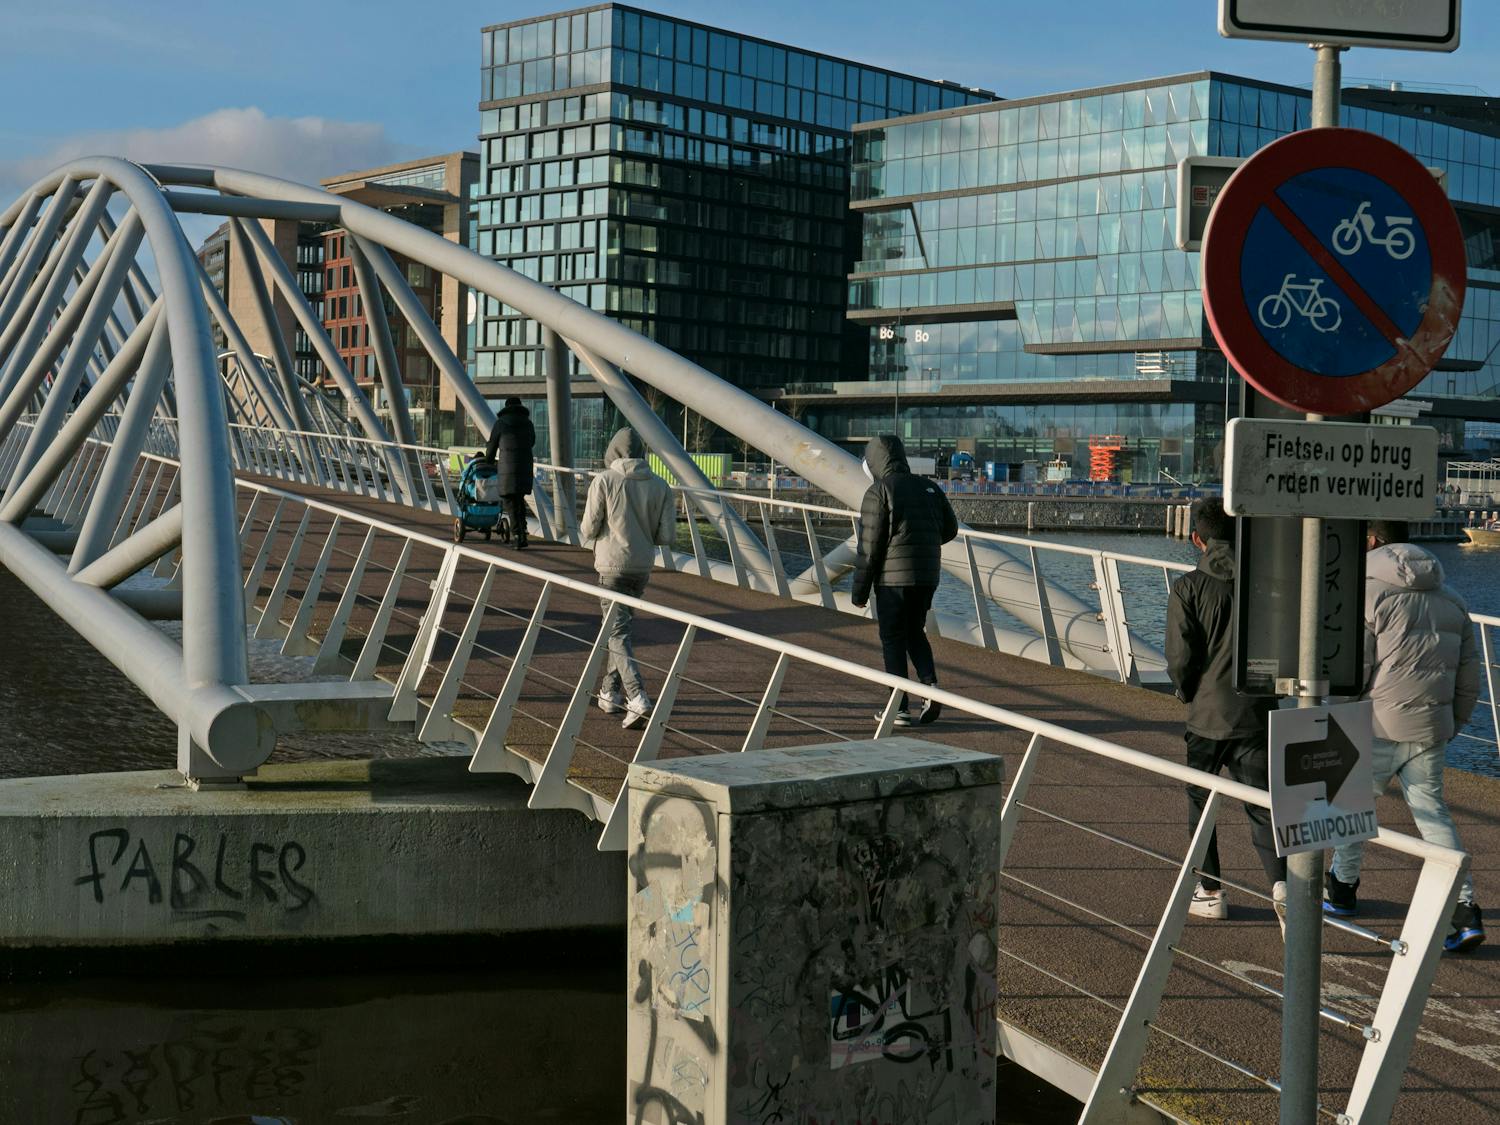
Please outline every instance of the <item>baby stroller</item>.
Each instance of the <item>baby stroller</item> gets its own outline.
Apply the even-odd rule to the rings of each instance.
[[[488,541],[497,530],[502,540],[510,536],[509,524],[502,505],[496,463],[477,454],[465,464],[459,481],[458,498],[459,513],[453,523],[453,542],[462,543],[468,531],[482,531]]]

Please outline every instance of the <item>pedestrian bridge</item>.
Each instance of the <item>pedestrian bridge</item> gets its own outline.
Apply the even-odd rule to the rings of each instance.
[[[622,780],[631,761],[889,735],[900,692],[935,693],[874,669],[874,629],[840,591],[862,476],[851,458],[679,357],[488,262],[354,203],[244,172],[135,166],[101,157],[60,169],[0,217],[0,560],[180,724],[180,768],[201,784],[240,776],[270,758],[278,732],[402,726],[485,772],[512,772],[531,786],[531,807],[574,809],[597,822],[601,850],[625,846]],[[1275,1113],[1281,947],[1240,814],[1225,802],[1267,803],[1264,794],[1180,765],[1181,709],[1168,694],[1142,688],[1160,678],[1160,654],[1142,627],[1177,568],[1159,561],[966,530],[944,557],[954,588],[934,620],[945,718],[923,736],[1006,757],[998,1012],[1005,1053],[1085,1102],[1084,1120],[1269,1119]],[[389,250],[420,258],[538,319],[549,337],[552,419],[567,420],[565,352],[571,351],[677,475],[682,532],[642,600],[600,592],[577,536],[578,477],[560,427],[533,499],[536,545],[524,554],[451,541],[454,483],[445,452],[416,446],[398,415],[393,436],[321,337],[346,409],[336,416],[253,352],[198,270],[173,213],[226,214],[260,267],[251,284],[292,294],[249,218],[314,215],[350,229],[369,309],[388,298],[412,320],[471,419],[485,430],[490,410],[411,304]],[[1492,1076],[1500,1050],[1487,958],[1438,961],[1461,858],[1387,827],[1367,860],[1368,919],[1327,923],[1321,1075],[1327,1116],[1357,1121],[1490,1116],[1500,1101]],[[828,495],[820,505],[720,491],[699,474],[621,371],[655,384],[800,472]],[[658,702],[644,731],[629,731],[591,707],[608,618],[622,603],[637,610],[638,650]],[[1219,821],[1235,921],[1184,924],[1208,828]],[[1477,855],[1492,854],[1494,782],[1455,776],[1453,802]],[[299,683],[255,682],[248,637],[306,661]],[[1185,831],[1181,786],[1191,781],[1214,794],[1195,837]],[[400,385],[386,327],[371,321],[384,376]],[[1494,620],[1481,619],[1493,715]],[[217,361],[208,330],[217,321],[233,354]],[[146,239],[161,295],[135,260]],[[1381,817],[1407,823],[1389,800]]]

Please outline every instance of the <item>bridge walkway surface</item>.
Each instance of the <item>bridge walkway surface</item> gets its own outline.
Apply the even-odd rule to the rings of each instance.
[[[1006,1040],[1018,1052],[1051,1052],[1098,1068],[1174,882],[1186,839],[1186,804],[1180,784],[1064,746],[1046,743],[1026,798],[1026,809],[1000,883],[999,1015]],[[1228,921],[1189,919],[1137,1081],[1141,1095],[1187,1121],[1275,1121],[1275,1092],[1210,1056],[1214,1054],[1272,1080],[1279,1069],[1279,1002],[1243,979],[1279,988],[1282,946],[1269,904],[1231,889]],[[944,689],[1181,763],[1184,708],[1168,694],[943,640],[933,642]],[[1500,1115],[1500,936],[1471,955],[1442,958],[1393,1121],[1484,1121]],[[879,666],[876,627],[869,620],[658,568],[646,599],[851,661]],[[731,639],[699,636],[659,755],[665,757],[738,750],[772,672],[775,655]],[[544,761],[600,624],[598,601],[555,586],[506,746],[535,762]],[[1321,1070],[1324,1104],[1341,1110],[1364,1044],[1358,1026],[1371,1021],[1391,955],[1382,946],[1325,927],[1324,1003],[1354,1021],[1354,1028],[1322,1021]],[[871,737],[884,691],[799,662],[785,682],[765,744],[771,747]],[[506,675],[543,583],[505,570],[495,570],[477,640],[452,710],[454,719],[479,731]],[[1450,769],[1447,794],[1473,861],[1481,904],[1498,883],[1500,781]],[[641,735],[591,706],[570,768],[570,780],[610,802],[617,794]],[[1360,895],[1361,923],[1389,938],[1396,936],[1414,885],[1417,862],[1384,848],[1369,848]],[[419,544],[411,555],[376,674],[391,681],[399,677],[443,557],[440,547]],[[240,478],[308,496],[354,514],[447,540],[451,521],[432,513],[270,478]],[[1008,785],[1027,746],[1027,734],[947,715],[914,736],[1004,756]],[[524,554],[472,537],[467,545],[555,576],[593,582],[589,551],[536,539]],[[365,532],[362,523],[342,525],[311,615],[311,636],[321,637],[341,598]],[[422,693],[427,698],[468,619],[481,569],[459,567]],[[638,613],[634,644],[654,696],[672,662],[684,629],[676,622]],[[1231,806],[1220,815],[1220,847],[1226,879],[1263,890],[1243,811]],[[343,651],[354,660],[384,583],[361,588]],[[284,623],[297,617],[317,552],[303,549],[278,614]],[[295,518],[280,526],[264,564],[256,604],[264,605],[291,541]],[[1389,795],[1378,805],[1382,826],[1413,832],[1403,801]],[[377,539],[366,573],[393,568],[400,550],[396,539]],[[331,524],[327,512],[312,508],[305,539],[322,543]],[[247,569],[259,536],[246,536]],[[249,492],[240,489],[241,515],[249,509]],[[251,523],[269,526],[263,507]]]

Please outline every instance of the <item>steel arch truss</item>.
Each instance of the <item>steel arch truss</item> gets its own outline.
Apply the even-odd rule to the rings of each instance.
[[[107,156],[68,163],[37,183],[0,215],[0,563],[12,570],[179,724],[179,766],[192,778],[239,777],[268,758],[277,737],[333,691],[325,685],[300,685],[302,707],[249,679],[241,542],[233,474],[244,453],[231,434],[242,428],[270,434],[300,480],[323,485],[346,467],[330,461],[323,438],[357,443],[380,492],[422,507],[432,488],[411,450],[415,443],[386,309],[388,299],[420,340],[446,387],[481,433],[493,426],[494,414],[396,266],[393,251],[501,302],[540,324],[546,352],[554,461],[569,470],[568,351],[688,488],[695,504],[724,529],[736,569],[778,574],[777,593],[827,593],[825,570],[787,582],[747,524],[718,494],[626,376],[650,384],[856,509],[866,484],[858,460],[752,396],[622,325],[457,244],[353,200],[253,172],[213,167],[143,166]],[[326,222],[345,229],[394,434],[352,376],[263,228],[262,218]],[[955,549],[944,565],[975,589],[1000,600],[1075,665],[1112,668],[1120,638],[1108,636],[1091,609],[1062,589],[1041,598],[1030,568],[998,547]],[[273,354],[259,355],[199,263],[177,219],[182,213],[225,217],[259,331]],[[272,306],[277,293],[286,301],[339,391],[341,402],[299,378]],[[559,472],[550,501],[539,489],[533,499],[540,522],[570,532],[575,508],[570,474]],[[133,590],[120,584],[152,565],[169,582],[166,589]],[[175,614],[179,602],[183,641],[178,645],[144,619]],[[180,466],[163,481],[160,461],[143,461],[144,454],[168,455]],[[831,570],[850,562],[848,548],[821,561]],[[221,329],[227,350],[215,353],[213,327]]]

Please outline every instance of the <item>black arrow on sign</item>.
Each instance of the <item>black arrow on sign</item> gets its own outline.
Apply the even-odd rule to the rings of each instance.
[[[1326,799],[1329,804],[1334,802],[1343,784],[1359,760],[1361,752],[1332,714],[1327,717],[1327,730],[1321,740],[1296,743],[1288,743],[1285,749],[1285,777],[1288,786],[1322,782],[1326,784]]]

